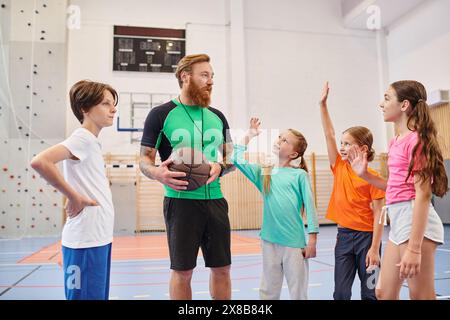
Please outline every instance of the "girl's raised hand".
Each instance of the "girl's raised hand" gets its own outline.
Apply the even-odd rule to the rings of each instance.
[[[261,132],[261,131],[259,128],[261,124],[261,120],[260,122],[259,118],[253,118],[253,116],[250,120],[250,126],[248,131],[248,135],[253,138],[254,137],[258,136]]]
[[[327,100],[329,92],[329,85],[328,81],[327,81],[324,86],[321,99],[319,103],[321,107],[322,106],[326,106],[327,104]]]
[[[349,151],[347,156],[353,170],[359,177],[362,177],[367,173],[368,167],[367,153],[360,150],[360,148],[356,146],[352,146]]]

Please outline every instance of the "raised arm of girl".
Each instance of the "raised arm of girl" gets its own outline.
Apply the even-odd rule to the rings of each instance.
[[[250,141],[254,138],[260,134],[261,130],[259,128],[262,122],[257,118],[251,118],[250,122],[250,126],[244,137],[241,140],[240,144],[234,146],[232,160],[235,166],[261,191],[261,166],[257,164],[251,164],[245,159],[244,154]]]
[[[327,145],[327,150],[330,166],[334,166],[336,159],[338,155],[338,150],[336,142],[334,127],[329,114],[327,105],[327,101],[329,90],[328,82],[326,82],[323,90],[322,97],[319,103],[320,105],[320,109],[321,119],[323,130],[325,137]]]

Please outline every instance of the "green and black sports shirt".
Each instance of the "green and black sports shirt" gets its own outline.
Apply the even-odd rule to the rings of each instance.
[[[153,108],[148,115],[145,121],[141,145],[157,149],[162,161],[168,159],[174,149],[184,147],[190,147],[202,150],[208,161],[217,161],[218,157],[218,152],[222,152],[222,146],[226,143],[232,143],[228,123],[224,115],[218,110],[212,107],[204,108],[199,106],[183,105],[175,99],[164,104]],[[218,199],[223,198],[220,186],[220,177],[210,184],[191,191],[177,191],[165,185],[165,196],[174,198],[197,199],[201,200],[208,199]]]

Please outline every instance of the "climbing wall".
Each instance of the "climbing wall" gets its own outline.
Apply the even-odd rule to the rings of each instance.
[[[61,231],[63,219],[63,202],[62,195],[44,181],[29,165],[34,155],[65,138],[67,101],[66,96],[66,20],[67,0],[18,0],[8,1],[0,0],[0,151],[0,238],[19,238],[29,236],[45,236],[58,235]]]

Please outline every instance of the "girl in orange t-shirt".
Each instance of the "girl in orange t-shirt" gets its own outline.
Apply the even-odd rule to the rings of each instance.
[[[375,291],[376,282],[372,273],[377,271],[380,264],[381,240],[384,225],[378,222],[383,204],[384,191],[377,189],[355,174],[347,158],[349,150],[352,146],[356,146],[368,153],[368,159],[373,160],[375,152],[372,148],[373,138],[371,133],[366,127],[351,127],[343,132],[341,138],[341,146],[338,151],[333,125],[327,109],[327,101],[329,90],[328,81],[325,85],[320,103],[321,116],[322,124],[327,144],[327,149],[330,166],[334,176],[334,184],[327,212],[326,218],[335,221],[338,225],[338,231],[335,249],[335,266],[334,273],[335,287],[333,296],[334,300],[350,300],[356,270],[361,282],[361,299],[366,300],[376,300]],[[372,174],[377,175],[376,171],[369,169]]]

